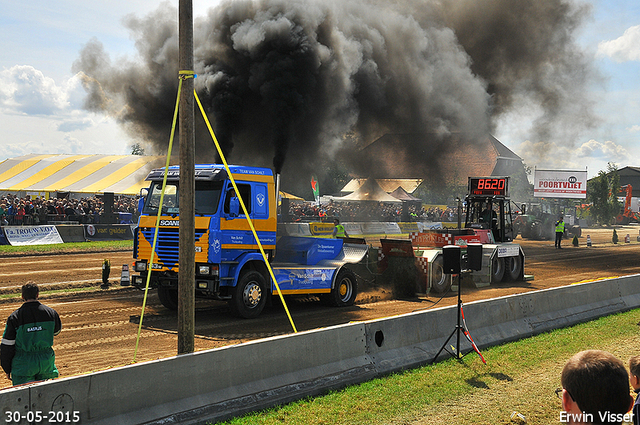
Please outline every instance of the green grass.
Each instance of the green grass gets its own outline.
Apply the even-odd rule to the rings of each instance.
[[[249,424],[436,424],[464,423],[487,424],[511,423],[509,416],[515,410],[527,416],[527,424],[541,424],[558,423],[560,405],[553,391],[560,383],[560,373],[565,361],[578,351],[589,349],[603,349],[617,355],[625,364],[630,356],[638,353],[640,346],[637,323],[640,318],[640,309],[629,312],[610,316],[583,324],[483,350],[488,365],[482,364],[474,352],[461,361],[449,360],[356,385],[319,397],[307,399],[230,420],[225,423],[234,425]]]
[[[57,244],[35,245],[18,246],[4,245],[0,245],[0,255],[7,255],[24,254],[26,255],[40,253],[57,253],[61,252],[66,253],[74,252],[97,251],[122,250],[133,248],[133,240],[116,240],[114,241],[101,241],[81,242]]]

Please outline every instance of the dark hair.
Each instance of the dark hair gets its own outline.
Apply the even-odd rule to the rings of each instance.
[[[632,356],[629,361],[629,369],[631,374],[640,377],[640,355],[635,355],[637,356]]]
[[[23,299],[28,300],[32,300],[37,299],[37,298],[39,294],[39,289],[37,285],[37,284],[30,282],[22,286],[22,295]]]
[[[609,412],[613,414],[626,414],[630,405],[629,377],[624,364],[618,358],[607,352],[599,350],[587,350],[575,354],[565,365],[562,371],[561,379],[562,385],[577,404],[581,411],[592,415],[594,424],[601,423],[599,413]]]

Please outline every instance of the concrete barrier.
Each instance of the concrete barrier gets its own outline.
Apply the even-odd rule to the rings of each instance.
[[[165,424],[169,423],[202,424],[314,395],[390,373],[430,363],[439,349],[456,327],[457,305],[435,309],[418,311],[401,316],[348,324],[267,339],[103,371],[87,375],[61,379],[0,391],[0,405],[4,411],[61,411],[77,412],[83,424]],[[468,303],[463,306],[470,332],[478,345],[484,347],[518,339],[614,313],[640,307],[640,275],[592,282]]]
[[[228,347],[112,369],[87,375],[51,381],[15,390],[0,392],[0,406],[12,412],[24,404],[34,411],[49,411],[59,404],[60,397],[65,398],[64,408],[79,413],[82,424],[110,424],[175,423],[201,423],[262,408],[268,405],[279,404],[373,378],[376,373],[365,350],[364,324],[349,324],[295,335],[276,337]],[[24,400],[19,405],[17,398]]]
[[[610,314],[640,307],[640,275],[624,277],[573,285],[473,302],[464,305],[465,317],[471,335],[479,347],[486,347],[527,337],[555,329],[566,327]],[[457,322],[457,307],[453,306],[407,314],[391,318],[365,322],[368,350],[379,373],[388,373],[418,366],[430,362],[454,330]],[[471,349],[471,345],[462,337],[461,346],[464,351]]]

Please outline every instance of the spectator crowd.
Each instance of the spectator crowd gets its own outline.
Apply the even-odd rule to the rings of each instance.
[[[64,222],[72,222],[80,224],[95,224],[104,222],[105,207],[102,197],[95,196],[77,199],[63,198],[46,198],[28,196],[21,198],[11,193],[0,197],[0,225],[40,225]],[[111,213],[132,213],[132,220],[137,219],[137,198],[128,196],[115,196]]]
[[[458,216],[456,208],[425,207],[414,204],[395,204],[379,202],[331,202],[322,206],[312,202],[296,202],[289,205],[289,219],[295,222],[302,221],[306,222],[315,221],[332,221],[335,217],[343,221],[377,221],[388,222],[411,221],[448,222],[457,222]]]
[[[325,221],[330,222],[335,218],[345,221],[379,221],[388,222],[411,221],[446,222],[457,222],[457,208],[426,207],[415,204],[395,204],[379,202],[333,202],[323,205],[319,205],[313,202],[296,202],[289,205],[289,220],[295,222]],[[86,224],[106,223],[103,197],[94,196],[77,199],[32,197],[28,195],[22,199],[10,193],[0,197],[0,225],[26,225],[57,224],[63,222]],[[130,213],[132,222],[136,222],[138,215],[138,197],[122,196],[115,196],[112,213]]]

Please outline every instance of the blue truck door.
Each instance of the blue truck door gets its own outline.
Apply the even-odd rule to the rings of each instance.
[[[266,184],[255,184],[254,206],[253,210],[254,212],[254,219],[265,219],[269,218],[268,192]]]

